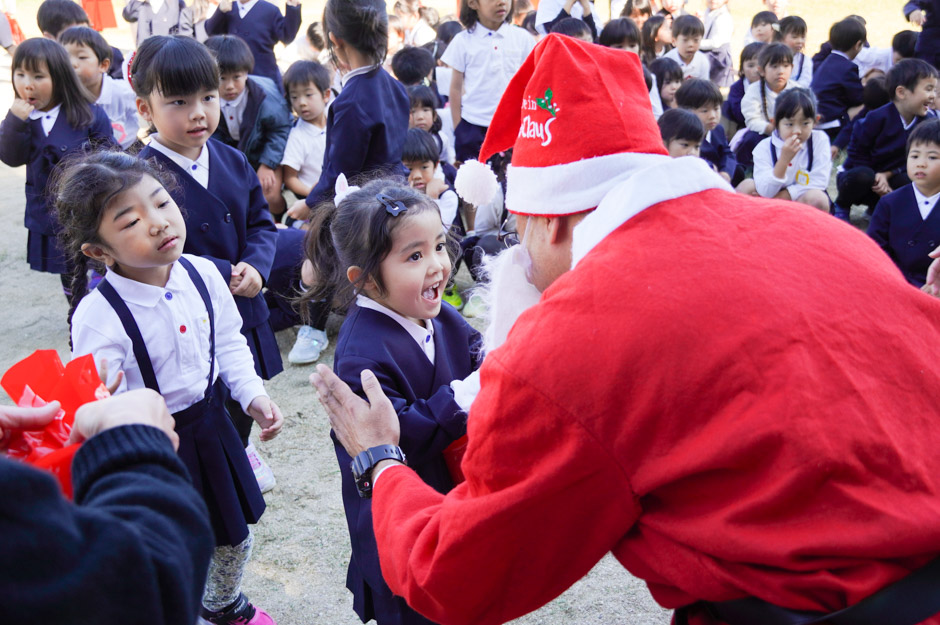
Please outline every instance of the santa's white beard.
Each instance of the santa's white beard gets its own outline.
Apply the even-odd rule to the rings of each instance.
[[[483,298],[487,312],[484,316],[485,328],[483,333],[484,353],[488,353],[504,343],[513,325],[522,313],[539,302],[541,293],[527,278],[532,263],[528,253],[522,245],[516,245],[493,257],[487,258],[484,263],[485,281],[474,290],[475,295]],[[479,371],[475,371],[464,380],[455,380],[451,382],[457,404],[467,412],[480,389]]]
[[[506,340],[510,330],[521,314],[539,302],[542,293],[527,279],[531,269],[531,258],[523,245],[516,245],[487,260],[484,267],[489,280],[476,291],[483,297],[486,304],[484,343],[484,350],[488,352],[502,345]]]

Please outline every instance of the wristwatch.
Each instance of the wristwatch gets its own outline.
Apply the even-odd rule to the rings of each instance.
[[[372,498],[372,472],[376,464],[383,460],[395,460],[407,465],[405,456],[400,447],[392,445],[382,445],[372,447],[358,454],[351,462],[351,468],[359,496],[363,498]]]

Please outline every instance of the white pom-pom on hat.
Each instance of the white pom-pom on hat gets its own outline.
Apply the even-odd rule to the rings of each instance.
[[[499,189],[499,185],[496,175],[489,166],[476,160],[467,160],[460,168],[455,179],[455,189],[458,195],[465,201],[476,206],[482,206],[488,204],[496,195]]]

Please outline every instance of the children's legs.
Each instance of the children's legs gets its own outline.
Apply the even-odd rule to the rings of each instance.
[[[790,194],[788,190],[785,188],[779,191],[773,198],[774,199],[789,201],[792,199]]]
[[[217,546],[211,560],[203,600],[203,605],[206,610],[217,612],[224,610],[238,600],[241,592],[241,584],[245,567],[250,557],[253,543],[253,537],[250,527],[247,538],[238,545],[232,546]]]
[[[744,180],[739,184],[735,190],[737,193],[742,194],[754,196],[758,196],[754,180],[749,178]]]
[[[816,189],[811,189],[803,193],[796,201],[811,206],[828,213],[830,209],[830,203],[828,195],[824,191]]]
[[[284,213],[286,209],[286,203],[282,195],[283,183],[283,171],[281,166],[273,169],[275,182],[273,186],[264,192],[265,199],[268,203],[269,209],[273,216],[278,217]]]

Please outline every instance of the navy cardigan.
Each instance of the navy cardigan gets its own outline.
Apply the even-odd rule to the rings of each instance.
[[[233,5],[231,10],[227,12],[217,11],[204,22],[207,35],[233,34],[245,40],[251,50],[255,60],[253,74],[268,77],[277,84],[281,84],[281,76],[273,50],[278,41],[288,45],[295,39],[301,24],[301,5],[293,6],[287,5],[283,17],[278,7],[266,0],[259,0],[242,20],[237,7]]]
[[[274,170],[281,164],[286,144],[292,125],[292,121],[286,101],[280,91],[270,79],[260,76],[249,76],[246,83],[247,97],[246,106],[239,129],[239,138],[237,142],[231,137],[224,119],[220,122],[213,136],[216,139],[243,152],[254,169],[263,164]]]
[[[402,169],[401,161],[404,142],[409,126],[410,100],[405,88],[379,66],[370,72],[352,77],[328,110],[326,142],[322,172],[318,181],[307,197],[306,203],[312,208],[321,201],[332,199],[337,178],[341,172],[352,182],[354,176],[365,173],[398,174]]]
[[[848,121],[847,110],[863,103],[864,90],[860,80],[858,67],[854,62],[839,54],[830,54],[814,71],[811,86],[818,100],[817,112],[823,123],[838,120],[844,123]]]
[[[940,244],[940,207],[935,207],[925,220],[921,218],[912,184],[908,184],[882,197],[876,205],[867,233],[885,250],[899,268],[908,282],[918,287],[924,286],[927,270],[932,260],[928,255]]]
[[[914,127],[924,120],[935,115],[931,110],[926,117],[917,117],[911,127],[905,130],[900,114],[894,103],[889,102],[867,114],[864,119],[856,122],[847,149],[848,155],[842,169],[847,170],[856,167],[868,167],[877,172],[888,172],[899,173],[906,170],[906,143]]]

